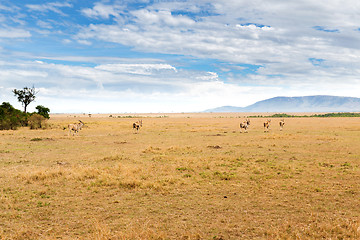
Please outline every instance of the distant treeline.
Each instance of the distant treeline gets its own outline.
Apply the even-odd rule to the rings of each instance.
[[[256,115],[258,116],[247,116],[250,118],[264,118],[262,117],[269,118],[290,118],[309,117],[317,117],[321,118],[336,117],[360,117],[360,113],[343,112],[341,113],[330,113],[322,114],[304,115],[291,115],[283,113],[274,114],[270,116]]]

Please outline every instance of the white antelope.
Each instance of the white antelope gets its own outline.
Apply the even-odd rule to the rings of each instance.
[[[142,120],[138,120],[137,122],[133,123],[133,129],[137,131],[141,128],[139,127],[142,127]]]
[[[84,125],[84,123],[80,120],[79,119],[79,123],[70,124],[68,125],[69,131],[69,135],[71,135],[71,131],[75,132],[73,134],[73,135],[77,134],[79,131],[80,130],[81,130]]]
[[[270,127],[270,124],[271,120],[269,119],[267,119],[265,123],[264,121],[264,132],[268,132]]]
[[[284,119],[281,119],[279,123],[280,127],[280,131],[284,130],[283,129],[284,123],[285,125]]]
[[[241,133],[243,128],[245,133],[246,131],[247,133],[247,128],[249,127],[250,123],[250,119],[246,118],[246,120],[245,121],[240,123],[240,129]]]

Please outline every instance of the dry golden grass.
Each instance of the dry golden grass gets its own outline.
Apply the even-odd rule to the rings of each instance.
[[[284,131],[279,131],[278,119],[273,119],[270,132],[265,134],[262,127],[263,119],[251,119],[249,133],[240,133],[239,124],[242,119],[235,114],[174,114],[166,116],[139,115],[143,120],[143,128],[135,134],[131,126],[137,119],[118,117],[122,115],[75,116],[55,115],[49,120],[50,130],[31,130],[24,128],[14,131],[0,131],[0,239],[218,239],[360,239],[360,120],[356,118],[303,118],[285,119]],[[87,123],[77,136],[68,136],[68,131],[63,128],[79,119]]]

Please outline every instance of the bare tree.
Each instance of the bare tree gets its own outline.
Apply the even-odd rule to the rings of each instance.
[[[19,102],[21,102],[24,108],[24,113],[28,112],[27,111],[27,107],[30,103],[34,101],[38,92],[38,90],[37,92],[34,86],[31,88],[25,87],[21,90],[14,89],[12,92],[13,92],[15,96],[17,96]]]

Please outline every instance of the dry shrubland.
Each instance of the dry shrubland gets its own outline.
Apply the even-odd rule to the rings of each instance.
[[[240,133],[239,124],[243,119],[234,114],[221,116],[212,114],[180,114],[163,117],[142,115],[143,127],[135,134],[131,125],[137,118],[98,116],[80,116],[85,125],[77,136],[69,136],[67,130],[63,130],[67,124],[77,121],[79,117],[55,115],[50,118],[51,129],[31,130],[24,128],[14,131],[0,131],[0,239],[219,239],[360,239],[360,120],[356,118],[303,118],[285,119],[284,131],[280,131],[277,118],[272,120],[269,132],[264,133],[261,118],[252,119],[248,133]]]

